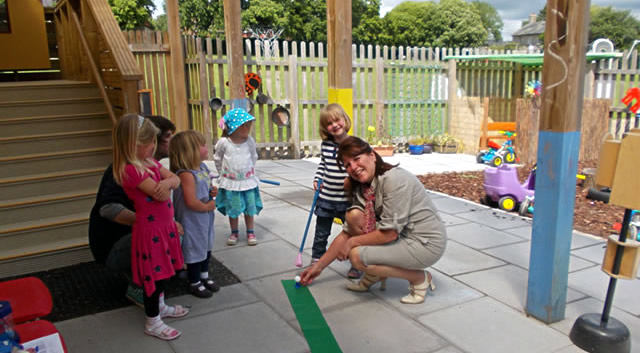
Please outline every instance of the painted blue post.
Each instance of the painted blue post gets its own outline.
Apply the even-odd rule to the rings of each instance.
[[[546,323],[553,323],[564,319],[566,302],[571,239],[573,224],[577,163],[579,155],[581,120],[583,101],[585,56],[588,37],[590,0],[547,0],[542,88],[535,193],[535,212],[532,235],[526,309],[527,313]]]
[[[547,323],[561,321],[564,317],[567,289],[569,258],[573,221],[577,164],[580,142],[580,132],[558,132],[540,131],[539,138],[535,193],[536,212],[533,221],[533,231],[530,254],[527,305],[527,313]]]

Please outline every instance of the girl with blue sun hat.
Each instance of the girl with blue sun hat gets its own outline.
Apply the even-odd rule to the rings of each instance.
[[[222,136],[215,146],[214,160],[219,176],[218,194],[216,200],[217,209],[224,215],[228,216],[231,232],[226,244],[231,246],[236,244],[239,236],[238,223],[238,218],[242,213],[244,216],[248,245],[256,245],[257,241],[254,229],[254,216],[259,214],[263,207],[258,186],[259,180],[255,172],[255,166],[258,159],[255,140],[250,135],[255,118],[242,108],[236,108],[227,112],[219,122],[219,126],[223,131]]]

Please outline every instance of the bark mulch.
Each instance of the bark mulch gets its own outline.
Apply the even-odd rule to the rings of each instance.
[[[624,208],[585,198],[589,190],[581,186],[581,181],[577,180],[574,211],[574,229],[586,233],[605,238],[612,234],[618,234],[613,228],[613,224],[622,222]],[[484,176],[482,171],[475,172],[460,172],[437,174],[430,174],[419,176],[425,188],[478,203],[484,203],[485,193],[483,186]],[[521,167],[518,171],[518,176],[521,183],[528,177],[531,168]],[[597,165],[593,162],[581,162],[578,166],[578,174],[585,168],[592,168]]]

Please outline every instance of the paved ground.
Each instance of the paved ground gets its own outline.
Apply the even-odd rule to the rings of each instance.
[[[375,288],[369,293],[353,293],[345,289],[348,264],[336,262],[330,266],[310,288],[343,352],[435,352],[440,353],[479,352],[560,353],[581,352],[567,336],[576,318],[583,313],[601,313],[609,279],[600,269],[605,243],[593,237],[575,233],[572,241],[566,319],[548,326],[524,314],[531,229],[530,221],[445,195],[431,193],[446,224],[450,240],[444,257],[431,269],[438,289],[421,305],[403,305],[398,300],[407,293],[407,281],[388,280],[386,292]],[[310,186],[316,165],[310,160],[295,161],[258,161],[258,169],[262,178],[281,181],[281,186],[261,185],[266,210],[256,219],[259,245],[249,248],[243,238],[234,248],[223,244],[229,231],[226,220],[218,213],[214,256],[242,280],[240,284],[225,287],[211,299],[202,300],[189,296],[173,298],[170,302],[191,305],[191,313],[185,318],[171,320],[171,324],[183,332],[183,336],[172,342],[165,342],[143,335],[144,315],[138,307],[130,307],[56,323],[66,342],[70,352],[135,352],[140,353],[187,352],[310,352],[281,285],[280,279],[292,279],[298,271],[294,264],[313,194]],[[632,333],[632,352],[640,348],[640,281],[618,281],[611,316],[625,323]],[[479,168],[472,156],[431,154],[420,157],[400,155],[391,159],[417,174]],[[305,263],[309,262],[313,225],[305,249]]]

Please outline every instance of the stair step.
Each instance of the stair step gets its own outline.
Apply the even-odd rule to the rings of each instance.
[[[71,248],[86,245],[88,242],[88,225],[89,211],[71,214],[59,217],[44,218],[31,221],[0,226],[0,260],[4,260],[46,252]]]
[[[35,101],[17,101],[0,103],[0,120],[13,118],[46,116],[51,115],[78,114],[102,112],[107,112],[102,98],[82,98],[60,99],[51,99]]]
[[[93,168],[73,170],[69,171],[44,173],[25,177],[0,178],[0,194],[3,200],[9,200],[39,196],[52,195],[63,192],[73,192],[74,190],[87,189],[97,190],[102,176],[106,167]]]
[[[71,248],[17,258],[13,258],[5,260],[0,260],[0,279],[8,277],[18,276],[73,265],[80,263],[94,261],[93,257],[89,248],[87,245],[81,245]]]
[[[60,152],[42,153],[0,158],[0,178],[14,178],[47,172],[53,172],[68,171],[77,169],[100,168],[104,168],[109,164],[112,159],[112,151],[111,147],[102,147],[100,148],[93,148]]]
[[[86,189],[76,191],[42,196],[38,196],[19,199],[0,201],[0,226],[4,226],[13,223],[19,223],[29,221],[35,217],[42,218],[60,217],[70,213],[78,213],[90,210],[95,202],[96,193],[96,189]]]
[[[34,135],[18,136],[4,138],[0,138],[0,148],[6,156],[19,156],[39,153],[43,151],[52,152],[60,152],[77,149],[84,149],[90,146],[94,148],[103,147],[110,147],[112,142],[110,129],[102,129],[100,130],[76,131],[70,132],[54,133]]]
[[[101,96],[95,83],[74,81],[54,80],[50,81],[38,81],[8,82],[0,83],[0,103],[19,101],[36,101],[46,99],[67,99],[83,97],[88,97],[97,98]]]
[[[88,113],[86,114],[77,114],[55,115],[36,117],[16,118],[0,120],[0,138],[36,134],[56,133],[72,131],[94,130],[103,129],[112,129],[113,124],[106,113]]]

